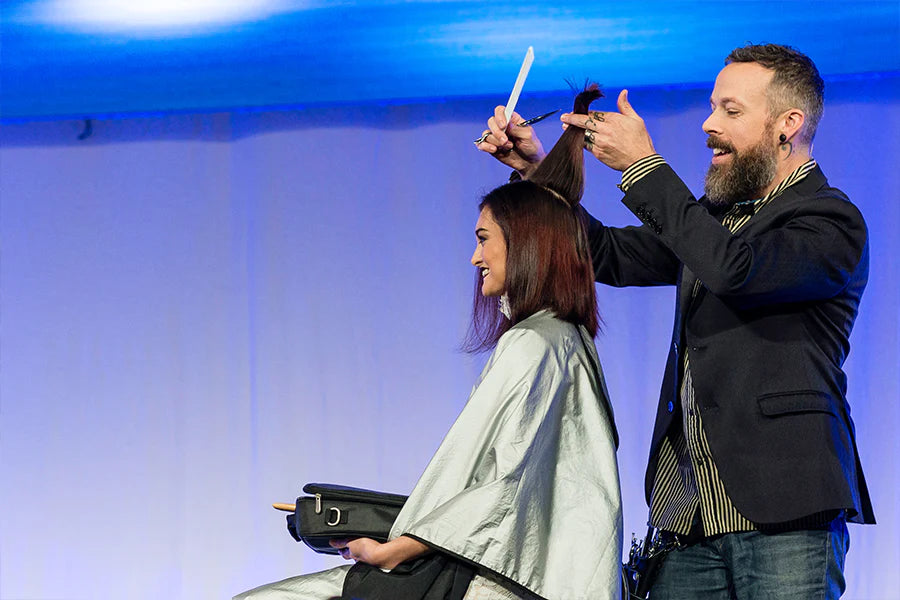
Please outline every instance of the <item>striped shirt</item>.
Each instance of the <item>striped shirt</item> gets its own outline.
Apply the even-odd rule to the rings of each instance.
[[[734,506],[718,473],[708,442],[694,395],[689,355],[686,349],[683,356],[680,396],[682,412],[682,427],[678,430],[671,430],[661,441],[650,505],[650,524],[661,529],[685,535],[691,532],[698,510],[703,535],[709,536],[726,533],[755,530],[757,526],[744,517]],[[735,234],[763,207],[781,194],[784,190],[805,178],[816,165],[815,160],[809,160],[794,171],[768,194],[759,199],[735,204],[723,217],[722,225]],[[624,191],[644,176],[666,162],[660,155],[652,155],[637,162],[624,172],[620,188]],[[694,298],[703,282],[696,280],[691,293]],[[820,522],[816,515],[808,524],[812,527]],[[803,526],[802,520],[795,524]]]

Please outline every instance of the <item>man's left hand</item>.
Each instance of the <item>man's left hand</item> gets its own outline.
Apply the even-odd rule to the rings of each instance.
[[[652,142],[643,120],[632,107],[628,101],[627,90],[622,90],[617,101],[619,112],[590,111],[586,116],[570,113],[562,115],[561,119],[565,124],[579,127],[585,130],[585,147],[599,160],[614,170],[623,171],[640,159],[655,153]]]

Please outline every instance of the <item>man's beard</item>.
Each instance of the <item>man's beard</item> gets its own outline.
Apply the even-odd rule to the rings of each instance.
[[[767,142],[771,137],[771,125],[768,125],[760,143],[744,151],[739,152],[731,145],[710,136],[707,141],[707,146],[711,148],[719,148],[730,152],[732,157],[728,164],[720,165],[711,164],[705,177],[705,196],[713,204],[721,206],[730,206],[738,202],[756,199],[762,190],[769,186],[776,175],[778,154],[777,147]]]

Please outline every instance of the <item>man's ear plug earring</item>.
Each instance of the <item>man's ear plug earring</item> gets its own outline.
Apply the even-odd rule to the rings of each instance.
[[[786,135],[782,133],[779,138],[780,143],[785,143],[787,139]]]

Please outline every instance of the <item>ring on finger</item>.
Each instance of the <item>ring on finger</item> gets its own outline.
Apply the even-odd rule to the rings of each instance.
[[[477,146],[482,143],[486,141],[487,138],[490,134],[491,133],[489,129],[484,131],[482,135],[477,139],[472,142]]]

